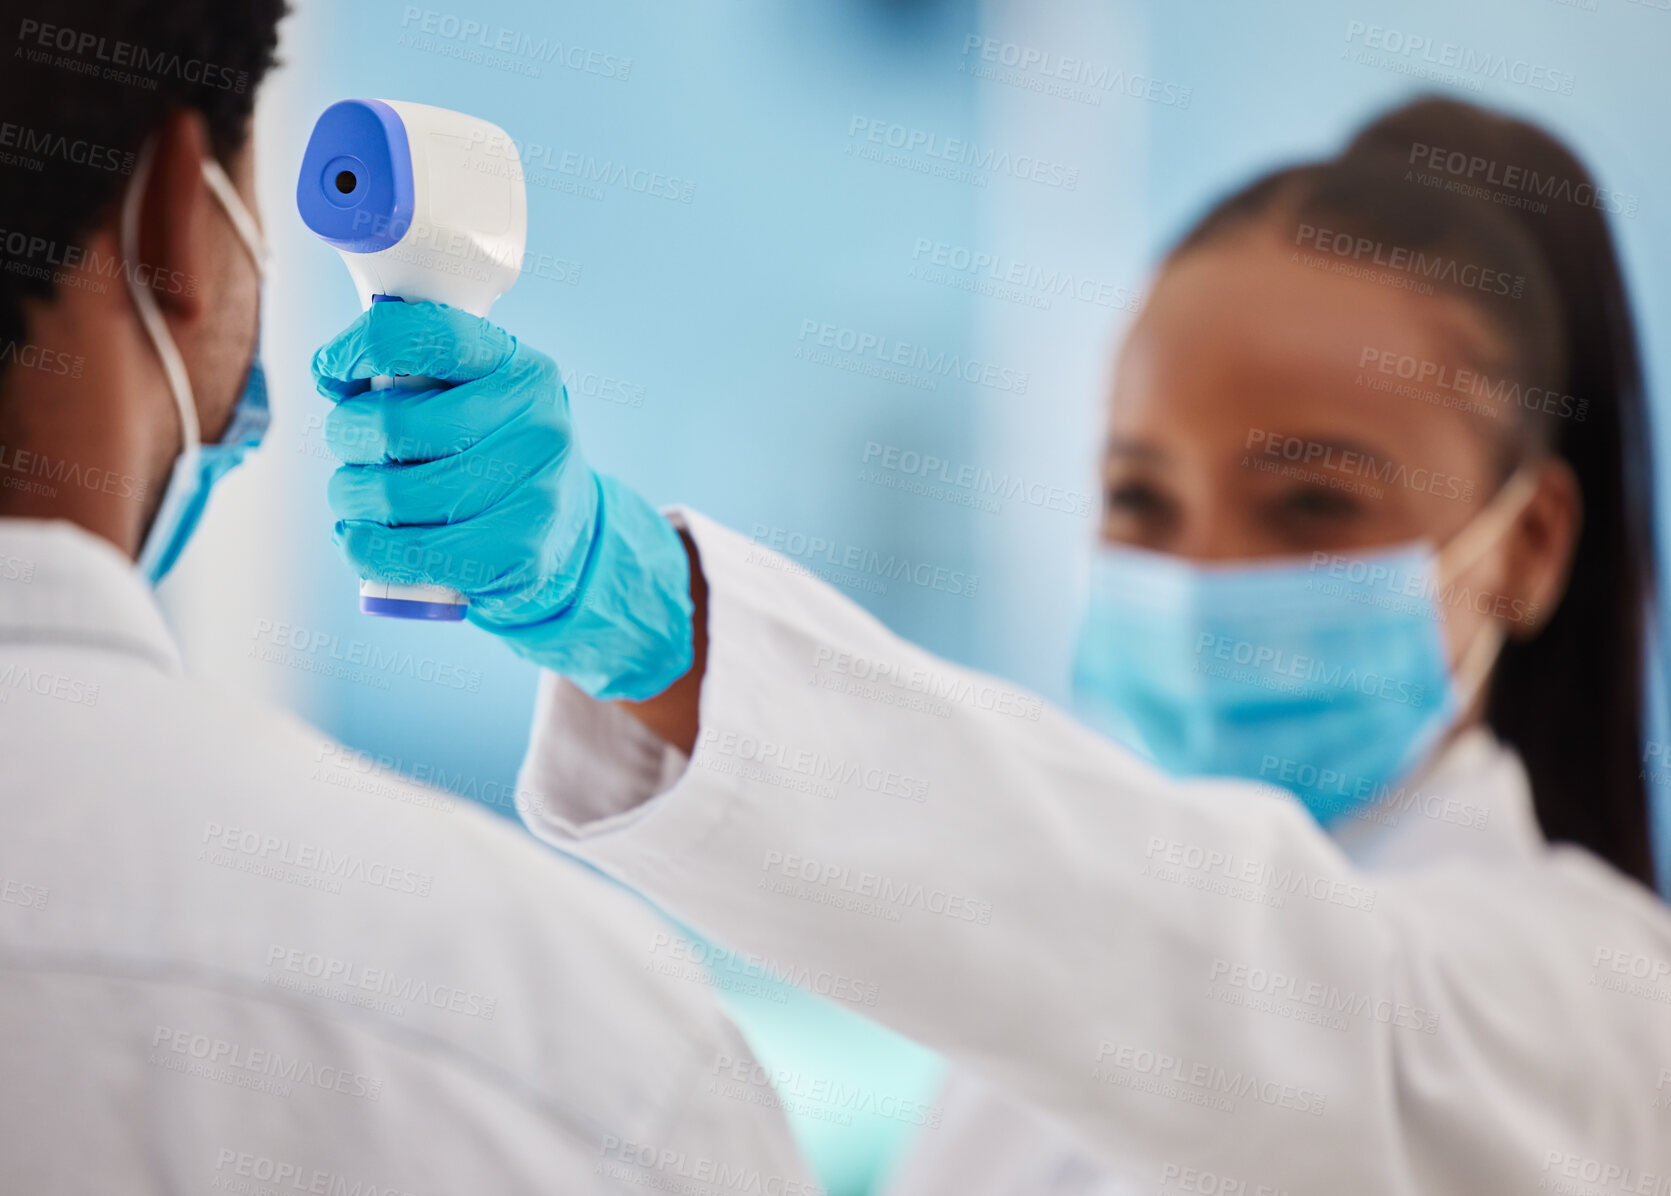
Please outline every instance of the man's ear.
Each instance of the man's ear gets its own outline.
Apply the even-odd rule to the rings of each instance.
[[[209,198],[203,178],[202,163],[210,148],[203,116],[191,109],[177,109],[157,132],[139,219],[139,256],[145,270],[136,280],[150,290],[163,313],[190,322],[202,315],[205,286],[151,285],[155,277],[202,280],[211,249],[204,228]]]

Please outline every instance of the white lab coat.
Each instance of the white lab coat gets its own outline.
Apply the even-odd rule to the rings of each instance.
[[[142,579],[113,547],[69,524],[0,520],[0,1128],[0,1193],[314,1192],[376,1194],[699,1191],[718,1174],[762,1176],[788,1195],[808,1186],[782,1118],[774,1110],[715,1095],[715,1075],[747,1052],[696,971],[666,975],[667,929],[641,902],[468,803],[354,766],[343,749],[293,719],[182,678],[176,650]]]
[[[1400,791],[1389,792],[1380,803],[1336,824],[1333,837],[1353,863],[1369,873],[1427,869],[1445,862],[1512,860],[1529,863],[1544,847],[1531,805],[1530,786],[1517,756],[1482,728],[1460,735],[1425,776]],[[888,1187],[889,1196],[926,1196],[954,1192],[970,1196],[1120,1196],[1150,1189],[1124,1181],[1098,1164],[1053,1120],[1016,1103],[966,1071],[950,1074],[937,1100],[944,1114],[938,1132],[923,1133]],[[1188,1177],[1180,1170],[1160,1178],[1183,1192],[1221,1192],[1218,1174],[1203,1168]],[[1219,998],[1231,996],[1237,986],[1220,984],[1205,988]],[[1235,996],[1259,998],[1244,984]],[[1298,1008],[1294,1002],[1275,1001],[1274,1007]],[[1667,1086],[1665,1104],[1671,1108],[1671,1085]]]
[[[1336,1193],[1671,1192],[1671,915],[1654,897],[1581,850],[1538,844],[1518,763],[1482,736],[1459,739],[1440,795],[1398,815],[1408,833],[1349,823],[1337,845],[1286,794],[1238,782],[1175,783],[1046,706],[906,644],[811,574],[693,513],[683,512],[708,580],[710,648],[693,760],[643,737],[627,717],[548,678],[522,783],[534,831],[624,880],[769,971],[826,992],[943,1053],[980,1084],[967,1124],[997,1092],[1038,1109],[1037,1135],[1023,1131],[1016,1190],[1025,1190],[1026,1160],[1059,1162],[1058,1190]]]

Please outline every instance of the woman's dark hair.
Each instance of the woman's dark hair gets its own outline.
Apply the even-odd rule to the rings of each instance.
[[[1580,844],[1651,888],[1654,882],[1643,759],[1645,652],[1655,586],[1650,439],[1636,332],[1605,210],[1621,210],[1621,198],[1597,187],[1585,167],[1565,146],[1535,125],[1461,102],[1430,97],[1390,111],[1361,130],[1335,159],[1273,172],[1218,203],[1171,252],[1169,261],[1242,228],[1273,226],[1333,268],[1352,269],[1365,257],[1410,276],[1398,281],[1419,288],[1425,279],[1478,305],[1501,336],[1505,358],[1488,365],[1518,395],[1536,394],[1550,409],[1511,399],[1502,412],[1521,436],[1567,461],[1581,488],[1584,515],[1566,592],[1537,635],[1507,643],[1494,674],[1485,714],[1496,734],[1518,751],[1529,773],[1537,817],[1548,840]],[[1482,269],[1514,280],[1504,295],[1480,282]],[[1505,474],[1519,454],[1512,446],[1503,462]]]

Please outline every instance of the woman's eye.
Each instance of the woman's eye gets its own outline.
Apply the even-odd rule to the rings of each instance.
[[[1279,514],[1285,517],[1304,520],[1343,520],[1356,517],[1363,510],[1358,498],[1341,491],[1323,487],[1308,486],[1290,491],[1280,496],[1276,504]]]
[[[1111,515],[1138,516],[1152,516],[1163,512],[1166,506],[1163,496],[1153,487],[1144,483],[1126,483],[1108,487],[1105,492],[1105,510]]]

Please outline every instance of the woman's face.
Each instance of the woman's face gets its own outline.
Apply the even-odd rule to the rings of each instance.
[[[1489,503],[1512,465],[1519,411],[1510,405],[1484,415],[1457,409],[1456,370],[1493,373],[1487,364],[1504,356],[1483,313],[1463,300],[1349,278],[1305,265],[1275,234],[1252,230],[1191,251],[1164,270],[1126,343],[1117,367],[1104,464],[1103,540],[1209,562],[1328,553],[1346,557],[1422,539],[1441,548]],[[1539,468],[1535,497],[1502,540],[1457,579],[1464,600],[1441,604],[1453,663],[1484,620],[1501,617],[1509,634],[1528,635],[1547,616],[1562,585],[1577,525],[1578,495],[1569,469],[1555,460]],[[1430,379],[1420,387],[1399,375],[1414,369]]]

